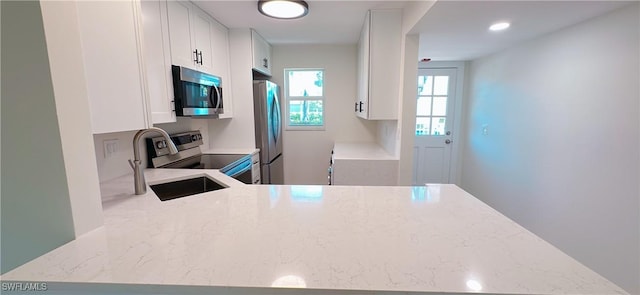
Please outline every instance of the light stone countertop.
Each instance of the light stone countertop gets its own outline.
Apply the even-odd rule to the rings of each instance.
[[[333,155],[334,159],[349,160],[398,160],[398,158],[390,154],[379,145],[375,143],[342,143],[336,142],[334,145],[334,153]]]
[[[221,294],[388,294],[393,292],[450,293],[581,294],[626,294],[623,290],[454,185],[430,185],[422,187],[279,186],[245,185],[214,170],[148,169],[145,176],[151,184],[206,174],[226,184],[228,189],[162,202],[149,189],[146,195],[134,196],[131,175],[102,184],[105,226],[86,234],[2,276],[2,280],[35,281],[66,283],[98,283],[89,286],[113,291],[114,286],[156,286],[139,294],[194,294],[216,292]],[[272,287],[289,287],[298,289],[277,289]]]

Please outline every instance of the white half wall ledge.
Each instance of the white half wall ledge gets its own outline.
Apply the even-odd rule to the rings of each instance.
[[[103,224],[102,209],[99,186],[98,170],[95,159],[90,117],[89,112],[77,111],[90,109],[85,86],[84,65],[77,18],[77,10],[74,2],[54,2],[42,1],[41,7],[54,94],[67,180],[67,185],[69,190],[75,235],[79,236],[96,228]]]

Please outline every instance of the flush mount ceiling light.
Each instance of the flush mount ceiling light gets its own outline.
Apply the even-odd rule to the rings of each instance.
[[[258,3],[258,9],[262,14],[273,18],[284,19],[293,19],[300,18],[308,14],[308,5],[305,1],[285,0],[259,0]]]
[[[506,29],[509,28],[510,24],[511,23],[505,22],[498,22],[500,23],[495,23],[490,26],[489,29],[491,31],[501,31]]]

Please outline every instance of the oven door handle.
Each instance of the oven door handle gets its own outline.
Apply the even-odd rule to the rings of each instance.
[[[252,161],[245,161],[237,165],[225,172],[226,175],[231,177],[233,178],[241,174],[250,170],[252,165]]]

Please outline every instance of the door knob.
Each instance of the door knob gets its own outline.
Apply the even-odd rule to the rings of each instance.
[[[446,139],[445,142],[445,144],[451,144],[452,142],[452,140],[448,139]]]

